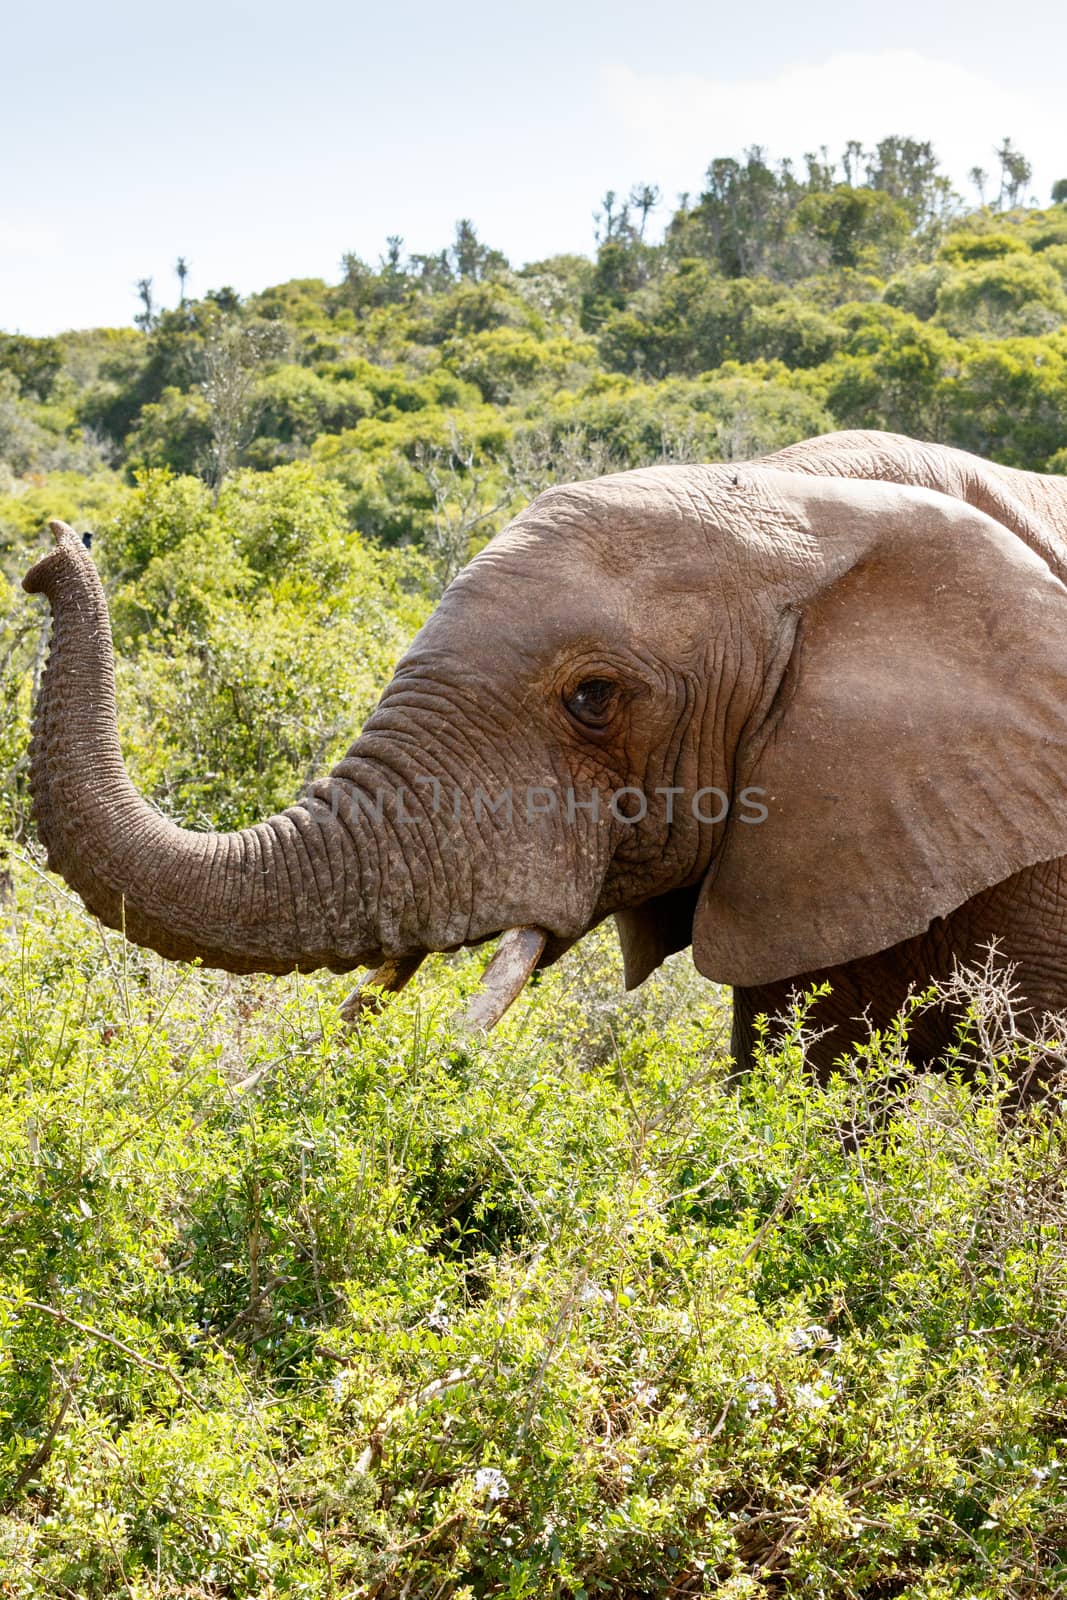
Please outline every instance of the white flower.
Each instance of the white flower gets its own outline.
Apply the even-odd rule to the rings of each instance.
[[[786,1341],[793,1353],[802,1353],[818,1348],[822,1348],[836,1351],[840,1349],[840,1340],[833,1337],[827,1328],[819,1324],[814,1324],[792,1330],[786,1335]]]
[[[805,1383],[797,1386],[795,1392],[796,1403],[803,1409],[810,1410],[817,1410],[825,1408],[830,1402],[830,1395],[826,1393],[824,1387]]]
[[[643,1380],[638,1380],[633,1387],[633,1394],[637,1405],[650,1406],[655,1404],[659,1396],[658,1386]]]
[[[435,1299],[431,1310],[426,1319],[427,1325],[431,1330],[440,1333],[447,1332],[452,1322],[446,1312],[446,1301],[442,1295],[438,1295]]]
[[[747,1397],[746,1408],[749,1413],[754,1415],[764,1408],[772,1406],[776,1403],[775,1392],[771,1385],[764,1381],[757,1379],[753,1374],[747,1374],[741,1381],[741,1387]]]
[[[500,1469],[491,1467],[482,1467],[475,1472],[475,1487],[476,1491],[483,1494],[490,1500],[494,1501],[502,1499],[507,1496],[510,1487],[506,1478]]]

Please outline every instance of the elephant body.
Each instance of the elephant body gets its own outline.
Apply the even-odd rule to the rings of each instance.
[[[756,1038],[756,1017],[782,1017],[796,993],[829,983],[831,993],[815,1001],[808,1015],[813,1038],[806,1051],[809,1064],[824,1081],[837,1058],[864,1038],[869,1029],[885,1030],[891,1025],[912,993],[920,993],[931,984],[949,985],[958,966],[983,970],[993,949],[999,962],[1011,968],[1011,980],[1020,997],[1016,1020],[1023,1035],[1041,1027],[1042,1018],[1067,1007],[1067,856],[1031,866],[971,899],[952,913],[935,919],[927,930],[888,949],[854,961],[767,984],[734,989],[732,1052],[739,1063],[750,1061]],[[958,1018],[957,1008],[947,1004],[922,1008],[909,1024],[908,1056],[917,1065],[932,1065],[949,1047]]]
[[[541,965],[558,958],[593,925],[615,916],[629,987],[690,943],[700,972],[735,989],[735,1055],[748,1059],[756,1014],[781,1012],[794,988],[830,981],[812,1020],[825,1031],[812,1056],[820,1071],[871,1025],[884,1026],[912,989],[983,958],[991,941],[1016,971],[1021,1016],[1067,1008],[1067,481],[1005,469],[964,453],[887,434],[850,432],[807,441],[752,463],[645,469],[547,491],[462,572],[418,636],[346,758],[289,810],[233,835],[195,834],[174,827],[145,804],[126,776],[116,735],[113,662],[106,604],[92,561],[73,532],[55,524],[57,544],[25,580],[53,604],[53,648],[36,713],[31,768],[37,822],[51,861],[102,919],[166,955],[248,972],[377,965],[409,973],[425,951],[460,948],[517,927],[540,929]],[[945,1047],[952,1017],[930,1010],[916,1023],[912,1052],[931,1060]]]
[[[873,955],[772,983],[735,988],[732,1046],[736,1060],[749,1061],[755,1040],[754,1025],[757,1016],[781,1017],[796,992],[829,983],[831,993],[813,1005],[810,1015],[814,1038],[807,1052],[809,1063],[824,1077],[842,1052],[863,1039],[868,1028],[886,1029],[912,992],[950,981],[957,966],[982,968],[992,947],[1010,969],[1019,997],[1018,1023],[1024,1031],[1038,1027],[1043,1015],[1067,1008],[1067,856],[1036,863],[976,895],[945,916],[934,918],[927,930]],[[1040,554],[1061,581],[1067,581],[1067,482],[997,467],[953,451],[901,441],[890,442],[882,435],[851,433],[813,441],[778,453],[797,470],[904,481],[948,492],[1000,520]],[[951,1007],[925,1009],[911,1022],[908,1045],[910,1059],[924,1065],[934,1062],[949,1046],[957,1018]]]

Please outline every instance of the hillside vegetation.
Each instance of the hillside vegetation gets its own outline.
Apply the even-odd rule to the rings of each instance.
[[[412,258],[392,239],[376,267],[348,255],[338,284],[299,279],[241,298],[226,288],[160,311],[146,282],[136,327],[0,338],[0,1382],[0,1597],[449,1600],[795,1594],[846,1600],[1029,1600],[1067,1594],[1067,1144],[1048,1107],[1003,1117],[1007,1080],[1027,1064],[1004,995],[986,973],[973,975],[967,1025],[943,1074],[915,1079],[904,1062],[908,1018],[820,1089],[804,1074],[802,1009],[790,1039],[738,1083],[728,1058],[728,1002],[679,956],[627,998],[610,934],[596,933],[530,988],[489,1041],[459,1038],[453,1024],[484,957],[437,957],[382,1016],[344,1032],[341,978],[244,979],[164,963],[99,927],[44,867],[29,815],[26,758],[31,697],[47,648],[46,618],[17,587],[54,515],[92,531],[119,652],[120,733],[134,781],[168,814],[191,827],[236,827],[286,803],[350,743],[406,644],[457,568],[530,497],[551,483],[663,460],[739,459],[836,427],[879,427],[946,441],[1017,466],[1067,473],[1067,204],[1022,205],[1023,158],[1005,146],[999,204],[964,209],[921,143],[892,140],[796,171],[755,153],[710,164],[705,189],[660,222],[654,189],[601,203],[596,253],[512,266],[464,221],[440,255]]]

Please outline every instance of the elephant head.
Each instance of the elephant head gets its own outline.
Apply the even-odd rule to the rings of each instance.
[[[341,970],[387,962],[401,975],[425,952],[469,945],[517,927],[542,929],[545,964],[611,913],[617,917],[629,986],[688,943],[707,977],[737,985],[768,982],[882,950],[1022,867],[1067,851],[1067,816],[1059,798],[1067,771],[1067,590],[1038,550],[998,518],[937,489],[802,471],[789,462],[649,468],[544,492],[460,574],[412,645],[348,755],[289,809],[239,833],[195,833],[175,827],[144,802],[127,777],[116,736],[113,661],[106,603],[92,560],[73,531],[54,523],[56,544],[24,581],[52,602],[55,634],[35,719],[31,778],[38,826],[50,860],[102,920],[164,954],[238,971]]]

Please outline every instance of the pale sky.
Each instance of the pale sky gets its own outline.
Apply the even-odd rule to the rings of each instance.
[[[695,0],[591,4],[584,0],[452,0],[451,4],[270,0],[175,0],[168,8],[125,0],[53,0],[49,6],[10,6],[3,25],[4,90],[0,111],[0,329],[40,334],[95,324],[129,325],[137,309],[135,281],[148,274],[163,304],[177,300],[176,257],[190,261],[190,294],[231,283],[243,294],[298,275],[335,281],[346,249],[375,262],[389,233],[402,234],[408,252],[440,249],[462,215],[516,263],[560,251],[591,251],[593,213],[604,190],[655,181],[668,201],[699,188],[708,161],[760,141],[773,157],[894,134],[930,139],[961,187],[972,165],[994,166],[993,147],[1007,134],[1031,158],[1039,200],[1067,170],[1067,6],[1020,0],[1010,7],[988,0],[894,0],[894,4]]]

